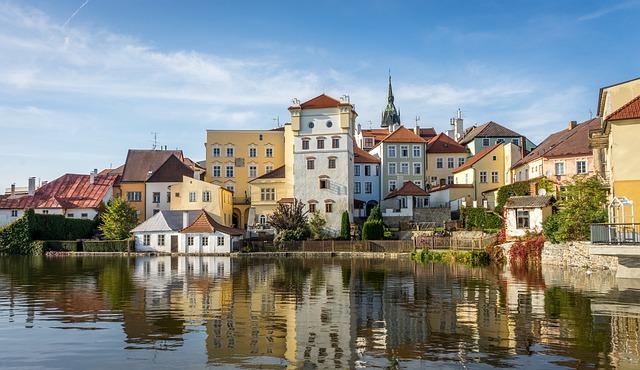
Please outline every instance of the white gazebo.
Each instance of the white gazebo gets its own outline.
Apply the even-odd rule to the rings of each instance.
[[[630,223],[635,223],[634,214],[634,206],[633,201],[625,197],[614,197],[608,206],[608,217],[609,223],[615,224],[619,223],[623,224],[626,223],[625,215],[627,207],[630,207],[630,216],[631,218]]]

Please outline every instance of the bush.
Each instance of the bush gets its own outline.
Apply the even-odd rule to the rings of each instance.
[[[27,211],[22,217],[0,229],[0,251],[10,254],[17,255],[28,255],[32,253],[33,249],[30,228],[30,219],[33,215],[33,211]]]
[[[328,237],[326,229],[325,230],[326,220],[319,214],[321,213],[317,212],[313,212],[308,222],[310,230],[311,238],[315,240],[322,240]]]
[[[128,239],[126,240],[87,240],[82,242],[82,247],[83,251],[88,252],[126,252],[134,249],[133,244],[133,240]]]
[[[473,230],[502,229],[502,218],[495,213],[487,211],[483,208],[474,208],[464,207],[462,210],[461,215],[464,227],[468,230]]]
[[[101,213],[100,220],[101,223],[99,227],[105,238],[111,240],[121,240],[130,237],[130,232],[137,224],[137,215],[135,209],[130,206],[122,197],[115,197],[109,201],[104,212]]]
[[[542,223],[543,231],[544,236],[552,243],[558,243],[561,241],[556,239],[556,235],[560,225],[558,213],[551,215],[545,219],[544,219]]]
[[[430,250],[424,250],[420,251],[412,252],[412,258],[417,261],[424,262],[430,261],[434,262],[453,263],[461,263],[472,267],[488,265],[491,261],[489,253],[483,250],[465,251],[455,251],[437,252]]]
[[[544,237],[541,235],[529,237],[523,241],[518,241],[513,244],[510,249],[509,254],[511,264],[535,265],[541,263],[541,256],[544,245]]]
[[[342,212],[341,226],[340,235],[340,239],[345,240],[349,240],[350,238],[350,228],[349,215],[347,211]]]
[[[96,222],[92,220],[68,218],[62,215],[55,215],[33,214],[30,220],[31,238],[35,240],[72,240],[92,237],[96,229]]]
[[[383,240],[385,232],[384,224],[380,221],[367,221],[363,224],[362,231],[362,240]]]
[[[281,246],[284,242],[291,241],[295,241],[307,239],[310,235],[310,231],[307,225],[303,226],[305,227],[300,227],[293,230],[287,230],[289,229],[279,231],[274,238],[273,244],[277,246]]]
[[[81,243],[77,241],[53,240],[49,240],[47,241],[43,241],[44,245],[44,252],[51,251],[59,251],[74,252],[78,251],[78,245]]]

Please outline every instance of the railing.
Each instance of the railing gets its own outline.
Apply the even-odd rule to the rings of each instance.
[[[640,244],[640,224],[636,223],[625,223],[623,224],[591,224],[591,242],[595,244]]]

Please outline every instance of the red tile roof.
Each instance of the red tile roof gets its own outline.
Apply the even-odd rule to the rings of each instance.
[[[305,102],[300,104],[301,108],[305,109],[316,108],[332,108],[340,106],[340,101],[325,94],[322,94]]]
[[[385,199],[388,199],[399,196],[428,196],[428,192],[424,190],[411,181],[405,181],[402,187],[393,191],[386,196]]]
[[[200,215],[196,218],[192,224],[185,228],[180,231],[182,233],[212,233],[218,231],[230,235],[242,235],[244,234],[243,230],[225,226],[215,221],[213,217],[207,212],[203,210]]]
[[[428,141],[427,150],[428,153],[467,153],[467,148],[464,146],[458,143],[453,139],[444,133],[440,133]]]
[[[118,179],[120,175],[95,175],[94,184],[89,183],[90,176],[78,174],[66,174],[38,188],[32,196],[27,195],[21,196],[8,197],[0,199],[0,209],[25,209],[48,208],[61,208],[65,209],[82,208],[98,208],[112,186]]]
[[[459,168],[454,169],[453,173],[457,173],[472,167],[472,166],[494,150],[503,144],[499,143],[492,146],[483,149],[470,158],[466,160],[466,161],[463,165],[458,167]]]
[[[97,174],[99,175],[104,175],[115,174],[122,175],[124,168],[124,164],[118,167],[114,168],[104,169]]]
[[[426,140],[428,140],[433,137],[437,135],[437,134],[434,128],[420,128],[419,131],[419,136],[420,136]]]
[[[354,140],[353,144],[354,158],[354,163],[380,163],[380,159],[371,154],[357,146]]]
[[[391,143],[395,142],[400,143],[405,143],[409,142],[416,143],[427,143],[427,141],[422,138],[414,133],[413,131],[408,129],[403,126],[401,126],[390,133],[384,138],[383,138],[379,144],[383,142]]]
[[[639,95],[609,115],[606,119],[606,121],[611,121],[631,119],[636,119],[640,118],[640,95]]]

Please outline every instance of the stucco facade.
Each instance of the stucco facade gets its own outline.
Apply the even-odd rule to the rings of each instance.
[[[233,207],[232,192],[219,185],[209,183],[184,176],[182,182],[171,185],[170,189],[171,195],[170,210],[206,210],[213,216],[216,221],[226,226],[232,226],[232,217]]]

